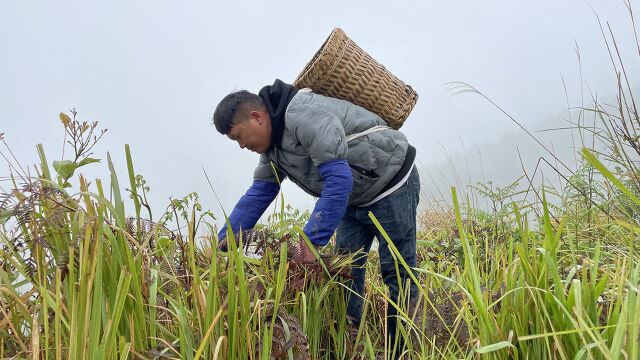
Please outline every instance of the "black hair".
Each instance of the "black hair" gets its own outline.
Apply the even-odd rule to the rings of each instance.
[[[236,124],[236,115],[243,115],[257,108],[264,109],[266,108],[263,100],[261,97],[246,90],[242,90],[228,94],[222,99],[215,109],[213,116],[213,122],[218,132],[226,136],[230,131],[232,126]],[[241,119],[245,119],[244,115]]]

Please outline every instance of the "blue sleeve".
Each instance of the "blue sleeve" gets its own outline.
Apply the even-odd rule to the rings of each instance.
[[[253,184],[241,198],[235,206],[228,218],[234,234],[238,233],[239,229],[247,230],[253,228],[257,222],[269,205],[276,197],[280,188],[279,184],[272,182],[261,180],[254,180]],[[219,241],[223,240],[226,236],[227,227],[226,223],[218,234]]]
[[[318,167],[324,182],[320,197],[316,204],[309,220],[304,229],[304,232],[313,244],[322,246],[326,245],[345,213],[353,183],[351,171],[347,161],[342,159],[335,159],[324,162]]]

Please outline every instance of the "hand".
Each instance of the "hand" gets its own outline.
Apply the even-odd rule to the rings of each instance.
[[[221,240],[218,243],[218,248],[220,251],[227,252],[228,250],[227,242],[226,238]]]
[[[313,264],[317,262],[314,252],[309,246],[303,237],[299,237],[298,246],[290,248],[289,253],[289,259],[293,261],[304,265]],[[315,248],[316,252],[320,247],[310,244]]]
[[[255,243],[262,239],[262,240],[267,236],[264,232],[258,231],[252,229],[242,231],[243,246],[247,247],[251,244]],[[224,252],[228,251],[228,245],[227,238],[223,238],[222,240],[219,240],[218,249]],[[237,232],[234,237],[236,246],[238,246],[238,240],[241,234]]]
[[[258,239],[258,233],[254,232],[252,228],[248,230],[242,230],[242,241],[245,247],[246,246],[257,239]],[[225,252],[229,251],[229,244],[226,237],[218,242],[218,249]],[[236,243],[236,248],[238,245],[238,241],[240,238],[240,232],[238,232],[234,235],[234,239]]]

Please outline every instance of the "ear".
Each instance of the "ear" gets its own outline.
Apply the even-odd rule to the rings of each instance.
[[[264,114],[260,111],[254,110],[255,111],[251,111],[250,114],[251,118],[254,119],[261,125],[263,124],[265,118]]]

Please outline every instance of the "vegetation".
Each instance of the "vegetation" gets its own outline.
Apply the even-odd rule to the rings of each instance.
[[[385,314],[388,298],[379,273],[376,252],[369,254],[364,315],[360,328],[352,328],[345,318],[349,257],[331,256],[331,244],[316,267],[302,267],[287,260],[287,235],[298,234],[308,215],[279,203],[280,209],[250,235],[228,233],[230,250],[224,254],[218,250],[213,213],[202,210],[196,193],[172,201],[156,221],[147,200],[149,185],[134,169],[131,150],[126,146],[127,184],[123,187],[109,155],[105,159],[110,173],[107,184],[97,178],[92,184],[76,170],[101,161],[90,154],[103,132],[94,124],[78,121],[75,112],[59,115],[73,156],[50,164],[41,145],[36,148],[41,159],[34,177],[23,169],[3,139],[2,155],[10,164],[9,189],[0,199],[0,358],[59,359],[316,359],[385,358],[396,347],[396,341],[386,341]],[[452,206],[437,210],[424,210],[419,219],[418,267],[411,272],[419,288],[419,299],[398,301],[399,336],[407,345],[400,350],[404,359],[454,358],[527,359],[640,359],[640,264],[638,253],[640,194],[640,120],[625,70],[614,61],[618,85],[617,105],[583,108],[574,124],[581,134],[588,133],[602,146],[581,149],[577,170],[562,173],[567,178],[560,190],[530,184],[526,190],[515,183],[500,188],[490,183],[472,186],[473,196],[458,197],[458,190],[451,189]],[[485,198],[491,206],[481,209],[468,198]],[[584,126],[584,116],[591,113],[599,125]],[[124,202],[129,202],[133,211],[127,215]],[[398,255],[389,237],[384,236],[393,252]],[[397,255],[397,267],[408,267]],[[521,196],[533,192],[533,202]]]

